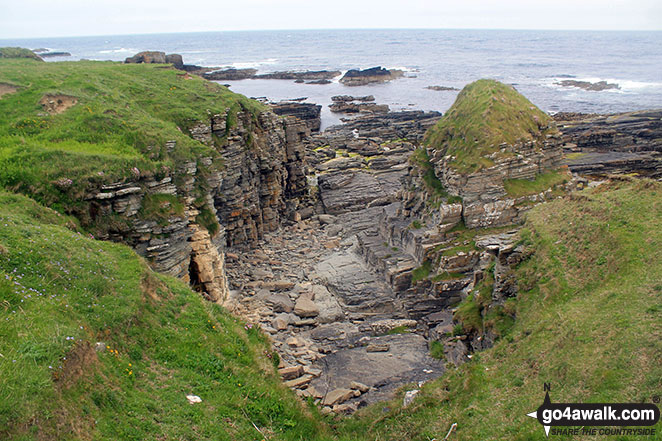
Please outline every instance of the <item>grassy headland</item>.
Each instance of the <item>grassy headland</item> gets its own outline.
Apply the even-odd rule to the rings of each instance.
[[[238,110],[244,109],[255,114],[264,108],[261,104],[229,91],[224,87],[163,65],[81,61],[77,62],[45,63],[23,59],[0,59],[0,82],[17,90],[0,98],[0,186],[27,194],[46,205],[73,214],[88,186],[134,178],[137,171],[142,176],[169,174],[183,161],[218,156],[215,146],[207,146],[190,137],[186,131],[196,122],[209,120],[210,115],[230,113],[229,126]],[[176,141],[176,147],[169,152],[166,147],[166,141]]]

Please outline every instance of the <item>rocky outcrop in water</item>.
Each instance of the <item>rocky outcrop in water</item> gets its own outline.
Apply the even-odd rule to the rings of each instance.
[[[389,70],[379,66],[363,70],[355,69],[347,71],[343,77],[339,80],[341,84],[348,86],[360,86],[375,83],[383,83],[402,77],[404,73],[400,70],[393,69]]]
[[[309,81],[314,85],[313,81],[321,82],[317,84],[326,84],[321,81],[329,81],[340,75],[340,71],[305,71],[301,72],[293,71],[285,71],[261,74],[257,74],[257,69],[250,68],[240,69],[231,68],[227,69],[223,69],[209,70],[203,73],[203,77],[210,80],[219,81],[226,80],[230,81],[248,79],[267,79],[294,80],[302,82]]]
[[[427,86],[426,89],[436,91],[458,91],[460,90],[454,87],[442,86],[434,85],[436,86]]]
[[[208,80],[217,81],[232,81],[253,78],[257,72],[257,69],[248,68],[242,69],[228,68],[230,69],[207,71],[208,72],[203,72],[202,76]]]
[[[62,57],[70,57],[72,53],[61,51],[55,51],[51,52],[43,52],[38,55],[43,58]]]
[[[620,85],[613,83],[609,83],[605,81],[594,82],[573,80],[563,80],[554,84],[556,84],[565,87],[573,87],[581,89],[588,91],[601,91],[613,89],[620,89]]]
[[[297,71],[284,71],[255,75],[255,79],[270,79],[293,80],[309,81],[312,80],[330,80],[340,75],[341,71],[329,71],[324,70],[320,71],[305,71],[301,72]]]

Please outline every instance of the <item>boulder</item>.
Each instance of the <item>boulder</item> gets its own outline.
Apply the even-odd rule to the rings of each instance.
[[[339,388],[332,391],[328,393],[322,400],[322,404],[326,406],[331,406],[335,405],[340,404],[354,397],[354,391],[350,389],[343,388]]]
[[[300,365],[292,366],[279,369],[278,371],[281,376],[284,380],[291,380],[299,377],[304,374],[304,368]]]
[[[279,313],[283,312],[288,313],[292,312],[294,308],[294,304],[290,298],[286,293],[274,293],[267,297],[266,302],[272,306],[272,311]]]
[[[315,300],[314,305],[318,306],[319,314],[316,321],[319,323],[330,323],[342,320],[344,318],[344,314],[338,302],[325,286],[321,285],[313,285],[312,288]]]
[[[309,384],[313,378],[312,376],[308,375],[303,375],[303,376],[287,381],[284,382],[285,386],[291,388],[300,388]]]
[[[370,388],[370,387],[362,383],[354,381],[353,380],[350,384],[350,389],[357,390],[363,393],[367,392]]]
[[[272,321],[272,325],[275,329],[279,331],[286,330],[289,323],[290,323],[290,319],[289,314],[283,313],[281,313],[276,316]]]
[[[294,309],[294,313],[300,317],[305,318],[310,317],[314,317],[318,316],[320,312],[318,306],[313,302],[309,296],[302,295],[296,301]]]

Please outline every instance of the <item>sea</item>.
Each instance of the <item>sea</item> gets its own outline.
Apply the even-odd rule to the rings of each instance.
[[[70,52],[72,56],[49,58],[49,63],[83,59],[120,61],[140,51],[155,50],[181,54],[186,64],[225,68],[255,68],[260,73],[287,71],[364,69],[377,66],[404,70],[404,77],[387,83],[355,87],[344,86],[336,80],[327,85],[297,84],[290,80],[260,80],[222,81],[232,90],[247,96],[275,101],[300,98],[322,105],[322,128],[339,123],[340,116],[327,109],[333,95],[374,95],[377,103],[389,105],[392,110],[433,110],[444,112],[451,106],[458,94],[457,90],[431,91],[427,86],[441,86],[458,89],[477,79],[492,78],[512,85],[539,107],[548,112],[614,113],[662,107],[662,32],[483,30],[298,30],[294,31],[244,31],[0,40],[0,46],[17,46]],[[618,89],[588,91],[558,84],[563,80],[604,81],[618,85]]]

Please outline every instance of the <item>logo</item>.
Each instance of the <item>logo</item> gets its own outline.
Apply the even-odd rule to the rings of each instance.
[[[657,429],[644,426],[654,426],[660,419],[660,410],[655,404],[649,403],[552,403],[549,395],[550,387],[548,382],[544,386],[546,394],[542,405],[535,411],[526,415],[537,419],[544,428],[547,437],[550,433],[550,428],[553,435],[654,435]],[[613,427],[603,427],[598,430],[597,426],[615,426]]]

